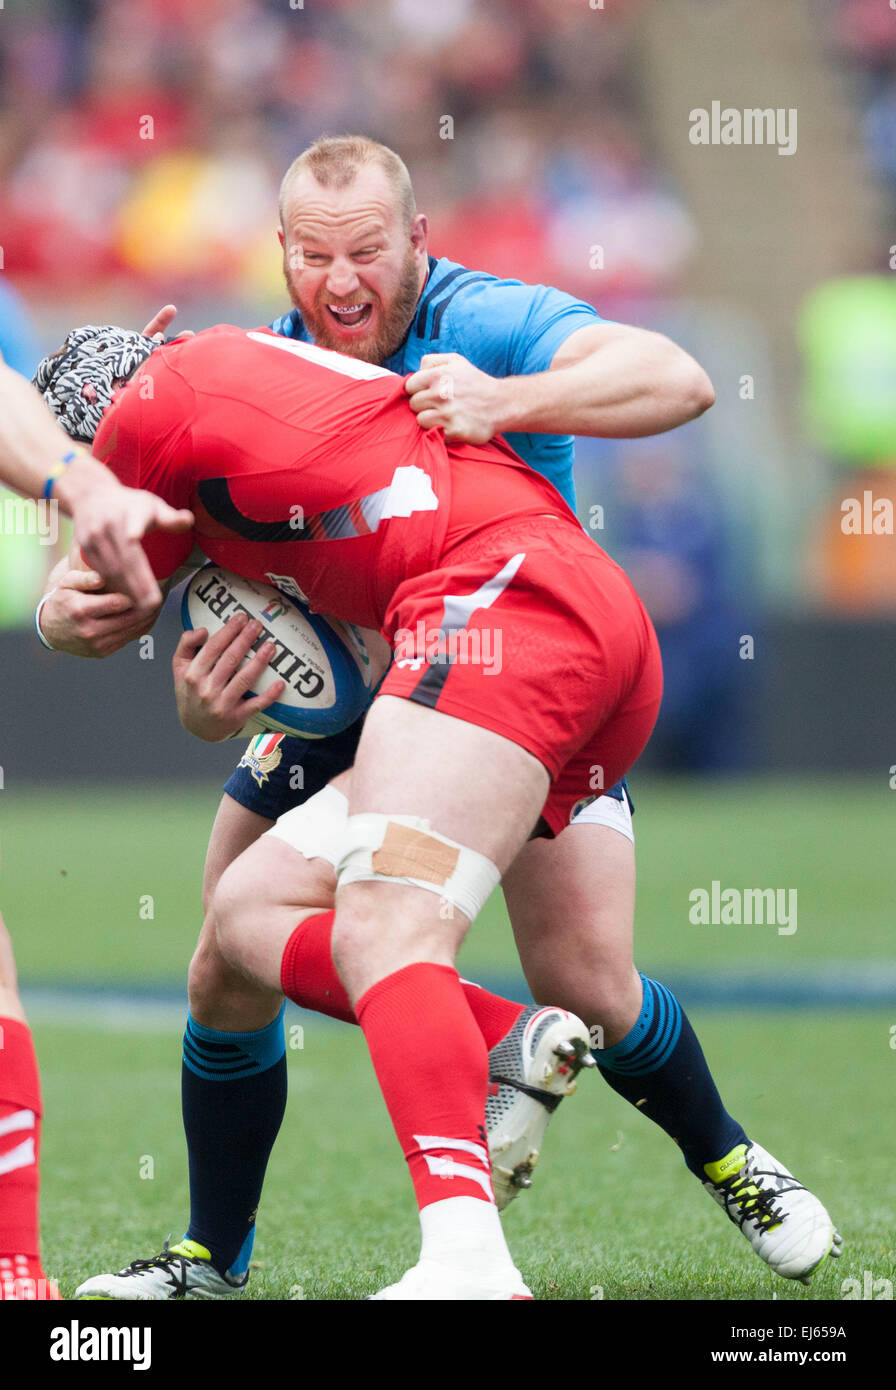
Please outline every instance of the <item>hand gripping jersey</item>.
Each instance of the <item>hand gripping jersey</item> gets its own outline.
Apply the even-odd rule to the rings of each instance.
[[[489,375],[501,378],[547,372],[559,347],[577,330],[604,322],[590,305],[552,287],[529,284],[470,269],[444,258],[430,257],[427,278],[403,342],[382,365],[405,376],[417,371],[425,354],[457,352]],[[507,443],[534,469],[547,477],[573,509],[576,505],[573,478],[574,440],[572,436],[520,432],[507,434]],[[299,309],[293,309],[270,325],[275,333],[297,340],[310,341]]]
[[[305,598],[313,609],[379,628],[393,593],[403,580],[434,568],[444,547],[503,517],[551,513],[574,518],[550,484],[529,469],[502,441],[447,450],[441,431],[423,432],[409,406],[402,378],[382,368],[270,333],[220,326],[157,350],[107,410],[94,441],[94,451],[126,484],[154,491],[175,506],[191,508],[197,520],[193,535],[149,534],[144,545],[158,578],[169,577],[187,559],[194,542],[215,562],[246,577],[266,581]]]

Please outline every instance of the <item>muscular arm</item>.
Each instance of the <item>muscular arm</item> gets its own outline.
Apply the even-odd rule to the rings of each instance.
[[[708,374],[685,351],[660,334],[624,325],[600,323],[578,329],[558,348],[547,372],[498,379],[482,372],[456,353],[425,356],[420,369],[407,383],[412,406],[424,428],[442,426],[447,438],[479,442],[507,432],[588,435],[617,438],[637,437],[668,431],[702,414],[715,400]]]
[[[699,416],[714,403],[715,395],[709,377],[691,356],[663,335],[625,325],[598,324],[575,331],[559,348],[547,373],[504,380],[500,410],[502,417],[497,432],[522,431],[628,438],[665,432]]]

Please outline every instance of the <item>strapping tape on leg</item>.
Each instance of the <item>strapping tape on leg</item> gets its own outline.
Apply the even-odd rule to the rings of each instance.
[[[333,787],[327,786],[299,806],[285,813],[266,834],[284,841],[308,859],[320,857],[329,861],[336,868],[341,851],[342,839],[348,818],[348,801],[345,795]]]
[[[431,891],[455,906],[473,921],[500,880],[500,874],[495,864],[485,856],[433,831],[428,820],[411,816],[364,813],[348,817],[342,840],[342,850],[337,868],[339,885],[360,881],[377,880],[415,886]]]

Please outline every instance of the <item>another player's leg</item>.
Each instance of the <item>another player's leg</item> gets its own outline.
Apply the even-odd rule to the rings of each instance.
[[[285,816],[271,836],[263,833],[272,823],[224,796],[210,840],[204,885],[207,914],[190,972],[191,1013],[185,1034],[182,1076],[183,1117],[189,1156],[191,1215],[187,1235],[152,1258],[135,1260],[127,1269],[91,1277],[77,1289],[75,1297],[89,1299],[222,1299],[240,1295],[247,1281],[236,1265],[247,1261],[266,1165],[282,1119],[286,1093],[286,1068],[281,1017],[283,991],[304,1007],[355,1024],[354,1013],[332,960],[331,941],[335,879],[332,858],[312,858],[315,837],[328,825],[327,788]],[[541,1090],[552,1108],[570,1088],[582,1063],[581,1042],[588,1037],[581,1022],[560,1009],[531,1009],[464,982],[485,1046],[492,1049],[534,1016],[550,1021],[551,1033],[539,1032],[537,1053],[530,1050],[524,1082]],[[239,858],[224,899],[231,941],[229,953],[221,952],[211,900],[221,876]],[[213,1071],[198,1064],[202,1053],[237,1058],[236,1075],[224,1065]],[[308,856],[289,847],[296,836],[296,820],[315,833],[303,844]],[[499,1207],[517,1193],[517,1185],[498,1178]],[[489,1114],[501,1120],[504,1086],[489,1098]],[[545,1055],[549,1043],[576,1049],[571,1057]],[[538,1148],[526,1130],[516,1140],[527,1156]],[[337,832],[347,817],[347,801],[334,792],[338,810]],[[529,1123],[540,1141],[544,1126],[541,1105]],[[259,1068],[246,1071],[254,1048]]]
[[[264,989],[233,970],[219,954],[211,905],[220,876],[270,825],[270,820],[224,795],[212,830],[203,881],[205,919],[189,973],[190,1011],[184,1036],[182,1074],[182,1111],[189,1161],[190,1219],[181,1247],[200,1259],[206,1252],[214,1269],[231,1289],[244,1287],[255,1237],[255,1222],[269,1155],[281,1126],[287,1098],[287,1074],[280,991]]]
[[[20,999],[11,939],[0,915],[0,1301],[59,1299],[57,1287],[44,1275],[39,1252],[39,1223],[38,1219],[40,1138],[42,1109],[38,1068],[32,1037]]]
[[[245,1287],[255,1228],[255,1220],[268,1158],[285,1111],[287,1083],[281,993],[260,987],[232,968],[219,953],[210,906],[219,878],[228,865],[272,825],[272,821],[223,796],[210,837],[203,883],[204,922],[190,968],[189,985],[190,1008],[184,1037],[181,1081],[182,1111],[188,1154],[191,1215],[185,1236],[153,1257],[137,1259],[125,1269],[92,1277],[76,1288],[76,1299],[143,1300],[222,1299],[240,1296]]]
[[[548,788],[548,774],[536,757],[506,738],[410,701],[387,696],[379,698],[368,716],[352,775],[349,818],[340,865],[333,936],[334,957],[367,1041],[383,1095],[410,1170],[421,1215],[422,1246],[419,1263],[398,1283],[376,1297],[407,1299],[506,1299],[530,1297],[507,1249],[492,1191],[484,1125],[488,1070],[487,1051],[454,967],[455,953],[471,921],[535,825]]]
[[[348,773],[300,807],[289,812],[225,874],[215,897],[215,910],[220,948],[227,959],[263,988],[279,989],[300,1006],[353,1024],[356,1020],[350,1000],[333,962],[331,941],[337,864],[348,815]],[[528,1181],[548,1121],[563,1096],[573,1091],[578,1070],[594,1061],[586,1051],[588,1036],[583,1024],[562,1007],[528,1007],[461,980],[463,991],[489,1052],[489,1095],[486,1109],[487,1133],[497,1204],[501,1210]]]
[[[558,998],[596,1030],[594,1055],[607,1082],[638,1110],[663,1128],[682,1150],[687,1165],[738,1226],[758,1255],[782,1276],[806,1281],[828,1254],[839,1254],[840,1239],[823,1204],[763,1149],[751,1142],[743,1128],[725,1109],[698,1040],[679,1000],[665,985],[637,974],[632,958],[635,881],[634,846],[627,806],[604,796],[553,841],[539,840],[526,846],[504,879],[504,889],[523,966],[535,998]]]
[[[126,1270],[94,1277],[76,1289],[76,1297],[124,1299],[230,1298],[244,1290],[255,1233],[255,1221],[269,1156],[282,1122],[288,1092],[281,990],[263,987],[232,967],[219,951],[211,903],[221,874],[289,808],[310,797],[340,770],[351,765],[360,730],[359,725],[317,745],[296,739],[253,740],[229,781],[211,833],[203,883],[205,919],[189,972],[190,1011],[184,1037],[182,1072],[182,1111],[189,1160],[190,1218],[185,1237],[155,1257],[136,1261]]]

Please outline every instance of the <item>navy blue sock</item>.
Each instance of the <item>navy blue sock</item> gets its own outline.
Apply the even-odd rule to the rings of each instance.
[[[288,1087],[282,1009],[271,1025],[254,1032],[222,1032],[196,1023],[189,1014],[183,1043],[182,1110],[188,1149],[191,1210],[187,1237],[206,1247],[217,1270],[241,1276],[248,1267],[254,1240],[256,1215],[268,1159],[283,1118]]]
[[[736,1145],[749,1142],[743,1129],[726,1111],[709,1070],[699,1042],[678,1000],[665,986],[642,975],[643,995],[640,1016],[628,1035],[612,1047],[592,1052],[602,1073],[612,1088],[666,1131],[681,1147],[688,1169],[704,1179],[703,1166],[727,1155]]]

